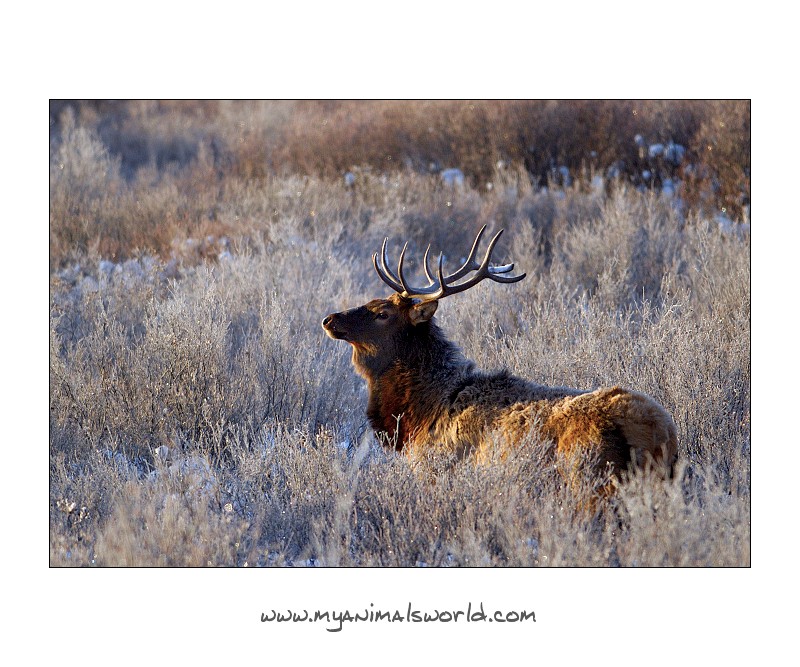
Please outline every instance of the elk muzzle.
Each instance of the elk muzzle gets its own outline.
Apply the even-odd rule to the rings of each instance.
[[[354,308],[346,311],[330,314],[323,319],[322,326],[328,336],[334,339],[344,340],[350,342],[356,342],[360,337],[359,333],[363,330],[368,320],[368,310],[363,306],[358,308]]]
[[[322,326],[328,336],[334,339],[339,339],[343,337],[343,331],[339,328],[337,328],[337,322],[339,313],[334,313],[326,316],[322,321]]]

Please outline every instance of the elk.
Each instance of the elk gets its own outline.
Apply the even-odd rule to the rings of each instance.
[[[489,373],[478,370],[444,334],[433,319],[440,300],[469,289],[486,279],[500,283],[516,283],[526,275],[508,275],[515,265],[490,266],[492,253],[503,230],[493,237],[480,264],[475,258],[485,225],[477,235],[466,262],[453,274],[445,275],[441,253],[435,277],[430,272],[427,248],[422,265],[429,284],[421,288],[408,285],[403,265],[408,242],[401,251],[396,274],[388,267],[385,238],[380,252],[373,255],[373,265],[382,281],[395,291],[388,298],[372,300],[362,306],[326,316],[321,325],[330,338],[347,341],[352,347],[352,364],[366,381],[369,393],[367,414],[374,432],[388,434],[382,441],[409,455],[429,447],[441,447],[461,458],[472,457],[476,464],[492,460],[498,446],[502,449],[501,458],[533,433],[569,460],[591,461],[589,473],[606,473],[612,488],[628,470],[656,466],[668,474],[677,456],[676,426],[667,411],[648,395],[614,386],[591,391],[541,385],[513,376],[505,370]]]

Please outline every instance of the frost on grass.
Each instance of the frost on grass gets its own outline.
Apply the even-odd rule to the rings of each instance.
[[[593,188],[539,188],[499,169],[490,188],[453,187],[442,200],[441,175],[399,175],[386,183],[362,171],[351,190],[336,180],[287,177],[258,188],[232,181],[216,205],[219,218],[239,219],[238,233],[196,234],[207,246],[176,241],[173,254],[118,259],[88,250],[52,273],[50,295],[50,548],[53,565],[380,566],[749,565],[750,440],[749,235],[702,216],[686,217],[671,198],[595,180]],[[513,287],[492,285],[460,295],[435,315],[450,337],[484,369],[504,368],[540,383],[581,387],[619,384],[651,394],[674,415],[679,431],[681,467],[667,484],[641,478],[623,488],[604,511],[588,515],[553,470],[542,466],[541,443],[528,443],[514,460],[481,467],[429,457],[411,461],[383,450],[365,422],[365,387],[351,369],[348,348],[326,338],[319,325],[325,315],[384,295],[369,260],[385,236],[410,241],[410,250],[431,248],[455,259],[483,223],[507,229],[496,254],[513,258],[529,277]],[[68,184],[87,182],[76,196],[112,198],[116,206],[127,206],[114,162],[89,137],[74,135]]]

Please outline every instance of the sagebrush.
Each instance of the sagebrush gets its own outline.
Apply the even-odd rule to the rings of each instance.
[[[51,146],[50,413],[50,559],[52,565],[748,565],[750,561],[750,249],[748,229],[723,230],[699,209],[681,208],[667,195],[618,183],[603,189],[537,186],[520,170],[497,171],[491,189],[445,184],[435,174],[360,172],[358,190],[329,175],[262,174],[255,178],[239,170],[221,171],[205,149],[184,156],[187,165],[124,165],[90,124],[76,122]],[[513,259],[529,276],[513,288],[484,284],[439,307],[435,318],[466,355],[486,370],[501,368],[543,384],[590,388],[617,383],[650,394],[673,415],[678,429],[679,457],[674,480],[640,478],[623,487],[606,509],[587,516],[553,468],[541,465],[543,442],[530,441],[510,460],[477,467],[433,455],[413,463],[380,447],[365,419],[365,388],[350,366],[349,351],[326,338],[319,324],[325,315],[387,294],[370,264],[384,237],[410,239],[409,258],[421,257],[428,243],[456,262],[482,224],[507,229],[496,254]]]

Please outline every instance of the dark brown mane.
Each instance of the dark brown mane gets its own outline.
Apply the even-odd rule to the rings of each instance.
[[[497,267],[489,266],[490,256],[500,234],[495,235],[481,264],[475,260],[481,230],[463,267],[445,277],[440,256],[436,279],[431,273],[426,258],[423,264],[431,285],[421,288],[410,287],[403,274],[403,251],[396,275],[387,268],[385,242],[379,263],[377,252],[373,260],[380,277],[398,291],[386,299],[375,299],[357,308],[326,316],[322,326],[330,337],[347,341],[353,348],[353,366],[367,382],[369,397],[367,414],[374,430],[381,435],[385,444],[413,456],[415,452],[430,446],[443,447],[460,456],[471,456],[477,462],[496,459],[493,448],[513,449],[535,429],[539,437],[552,442],[563,456],[592,461],[598,473],[610,466],[613,473],[654,465],[669,469],[677,454],[676,428],[667,411],[647,395],[617,387],[602,388],[592,391],[539,385],[502,372],[488,374],[478,371],[432,320],[441,299],[469,288],[485,279],[503,283],[516,282],[525,276],[506,276],[514,264]],[[464,282],[457,282],[471,272],[475,274]]]
[[[385,432],[397,451],[401,451],[406,443],[418,434],[426,433],[437,418],[448,409],[448,388],[463,380],[472,372],[473,364],[465,359],[458,348],[446,338],[441,330],[432,320],[403,331],[398,337],[396,355],[391,365],[380,375],[366,376],[369,390],[369,399],[367,414],[374,430]],[[354,363],[359,366],[354,354]],[[362,376],[366,369],[361,368]]]

